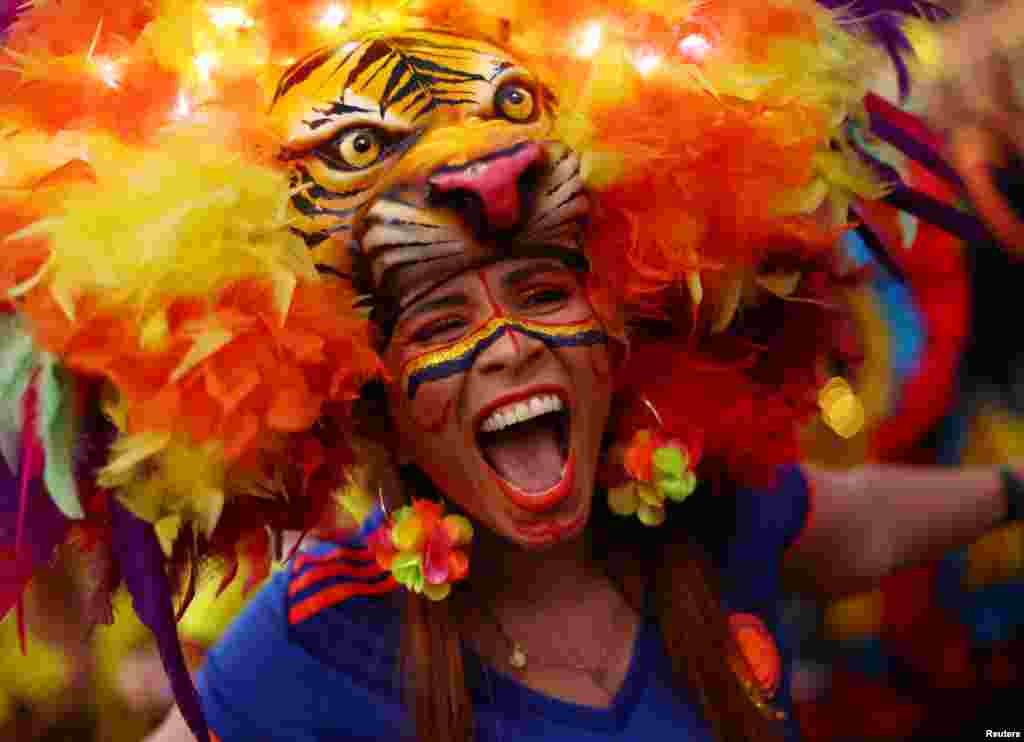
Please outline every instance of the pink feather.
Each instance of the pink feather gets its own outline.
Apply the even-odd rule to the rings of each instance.
[[[19,561],[22,557],[22,547],[29,489],[30,483],[42,475],[45,459],[43,444],[37,434],[38,401],[37,378],[34,378],[27,389],[23,401],[23,420],[21,441],[22,459],[19,475],[19,499],[15,543],[15,558]],[[27,653],[27,645],[23,595],[18,597],[16,609],[18,635],[22,653]]]

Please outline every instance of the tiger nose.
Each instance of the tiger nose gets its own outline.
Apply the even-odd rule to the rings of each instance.
[[[481,234],[510,229],[520,223],[524,210],[523,201],[529,194],[529,177],[545,154],[536,142],[524,142],[496,152],[463,165],[441,167],[428,178],[432,201],[440,205],[451,207]]]

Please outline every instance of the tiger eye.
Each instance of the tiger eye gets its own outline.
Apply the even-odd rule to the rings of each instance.
[[[338,145],[340,155],[347,165],[354,168],[365,168],[375,163],[380,156],[382,149],[381,139],[378,133],[371,129],[361,128],[344,135]]]
[[[534,115],[535,102],[533,93],[524,85],[517,83],[511,83],[500,87],[495,96],[495,107],[497,112],[505,118],[514,122],[523,122],[529,120]]]

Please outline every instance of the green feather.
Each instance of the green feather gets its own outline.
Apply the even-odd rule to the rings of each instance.
[[[31,338],[25,331],[18,317],[14,314],[1,314],[0,319],[0,451],[12,472],[17,471],[18,461],[18,447],[23,424],[23,399],[37,363],[37,354]]]
[[[44,481],[51,498],[64,515],[73,519],[84,518],[74,475],[74,422],[73,411],[74,389],[72,376],[59,366],[52,357],[46,355],[40,376],[40,409],[38,434],[45,451]]]

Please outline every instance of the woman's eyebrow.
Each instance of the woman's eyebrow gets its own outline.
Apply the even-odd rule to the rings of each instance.
[[[540,274],[553,273],[563,273],[569,271],[564,265],[553,263],[545,263],[526,266],[521,268],[510,271],[501,278],[502,285],[507,288],[512,288]]]
[[[464,306],[468,304],[469,300],[465,293],[460,291],[449,293],[439,297],[418,303],[406,310],[404,319],[408,319],[441,308],[453,306]]]

